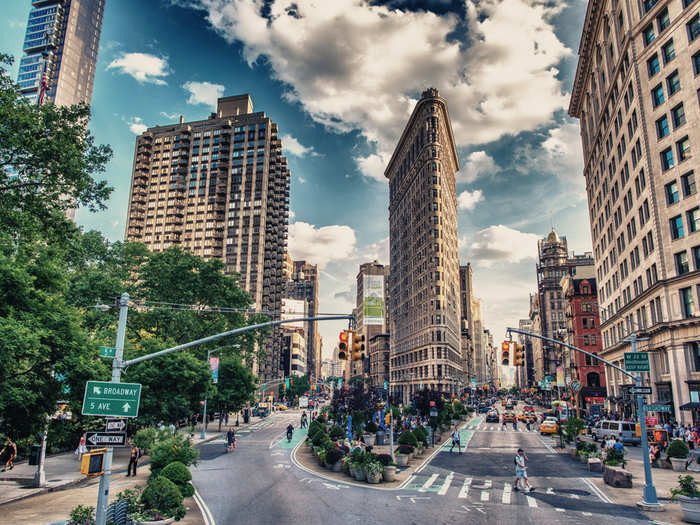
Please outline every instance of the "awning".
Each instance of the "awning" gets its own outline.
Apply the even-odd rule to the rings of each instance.
[[[685,410],[700,409],[700,402],[689,402],[679,407],[680,410]]]

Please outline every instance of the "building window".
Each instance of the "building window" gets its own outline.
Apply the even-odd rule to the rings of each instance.
[[[694,41],[700,34],[700,12],[693,17],[693,18],[687,25],[687,29],[689,41],[690,42]],[[653,33],[653,27],[652,30]]]
[[[649,77],[653,77],[657,73],[660,71],[660,62],[656,53],[647,61],[648,73]]]
[[[681,179],[684,198],[696,194],[696,184],[693,170],[681,176]]]
[[[658,0],[644,0],[643,4],[644,6],[644,11],[645,13],[651,10],[658,2]]]
[[[678,215],[669,220],[672,239],[678,239],[684,237],[684,229],[683,225],[682,216]]]
[[[663,32],[670,24],[670,19],[667,7],[660,12],[660,13],[657,17],[657,21],[659,33]]]
[[[667,203],[669,205],[679,202],[679,194],[676,180],[665,186]]]
[[[691,250],[693,258],[695,271],[696,270],[700,270],[700,245],[693,247]]]
[[[694,233],[700,231],[700,207],[696,207],[687,212],[687,219],[689,232]]]
[[[666,136],[670,133],[670,129],[667,116],[665,115],[656,121],[657,134],[657,138],[660,139]]]
[[[674,129],[686,123],[686,119],[683,104],[681,103],[672,109],[671,112],[674,125]]]
[[[692,58],[694,74],[697,75],[700,73],[700,52],[695,53]]]
[[[672,39],[662,46],[662,52],[664,60],[664,64],[667,64],[674,59],[676,55],[674,46],[673,39]]]
[[[677,69],[672,74],[668,76],[666,80],[667,84],[668,96],[670,97],[680,90],[680,79],[679,74]]]
[[[653,106],[656,107],[663,103],[665,99],[664,98],[664,94],[662,85],[658,84],[655,88],[653,88],[651,93],[652,97]]]
[[[652,43],[655,39],[655,34],[653,25],[649,24],[648,26],[643,29],[643,39],[645,47]],[[689,29],[691,24],[688,24]],[[690,28],[689,33],[690,35]],[[692,37],[691,40],[692,42]]]
[[[691,342],[686,345],[691,356],[693,364],[693,371],[700,371],[700,342]]]
[[[687,159],[690,155],[690,144],[687,136],[676,142],[678,162],[681,162]]]
[[[693,308],[692,287],[687,287],[679,290],[680,301],[681,305],[681,314],[683,319],[688,319],[693,317]]]
[[[662,170],[665,171],[673,167],[674,165],[674,161],[672,149],[670,147],[665,150],[661,152],[661,160]]]
[[[682,275],[690,271],[689,263],[686,250],[675,254],[674,256],[677,274],[678,275]]]

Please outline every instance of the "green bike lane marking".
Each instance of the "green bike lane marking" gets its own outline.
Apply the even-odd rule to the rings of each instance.
[[[467,423],[468,428],[464,428],[460,429],[459,433],[460,437],[460,442],[463,451],[466,449],[474,434],[477,426],[483,422],[484,416],[478,416]],[[451,438],[441,449],[441,451],[445,450],[449,450],[452,445]],[[450,432],[450,438],[451,436],[451,430]]]
[[[281,440],[277,442],[275,446],[280,448],[289,449],[293,449],[299,442],[304,440],[307,434],[308,428],[302,429],[295,429],[293,433],[292,439],[289,443],[285,435]]]

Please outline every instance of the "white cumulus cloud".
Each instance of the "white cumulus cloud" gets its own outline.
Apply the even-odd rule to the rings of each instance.
[[[357,130],[376,147],[376,156],[356,158],[360,171],[366,176],[382,181],[379,166],[383,169],[420,94],[426,87],[435,86],[447,100],[457,143],[461,146],[491,142],[505,135],[534,129],[551,122],[555,112],[566,108],[569,99],[558,76],[558,64],[572,52],[556,37],[551,19],[561,11],[561,5],[544,0],[465,0],[468,43],[456,41],[451,37],[460,22],[455,14],[438,15],[428,11],[412,12],[371,4],[366,0],[297,0],[291,10],[288,0],[194,0],[191,4],[205,10],[210,24],[226,41],[243,43],[243,56],[251,66],[260,59],[270,66],[274,77],[289,87],[284,96],[291,102],[298,102],[314,120],[337,132]]]
[[[169,75],[168,59],[164,57],[160,57],[146,53],[137,53],[123,53],[119,58],[115,59],[108,65],[107,69],[116,69],[123,73],[130,75],[140,83],[151,83],[159,85],[165,85],[168,83],[162,78]]]
[[[318,156],[318,153],[314,151],[314,146],[305,146],[300,143],[296,138],[290,135],[286,134],[281,137],[281,139],[283,148],[285,152],[300,158],[308,155],[313,156]]]
[[[138,117],[132,117],[127,123],[131,132],[135,134],[139,135],[147,130],[147,126],[143,123],[142,118]]]
[[[365,157],[356,157],[354,158],[362,175],[370,179],[380,182],[388,182],[388,179],[384,175],[384,171],[388,162],[384,155],[376,154],[371,154]]]
[[[473,210],[477,203],[484,200],[482,190],[476,190],[472,192],[466,190],[459,194],[457,198],[458,208],[461,210]]]
[[[347,225],[332,225],[319,227],[305,222],[300,221],[289,224],[289,252],[294,260],[305,260],[313,264],[317,264],[322,271],[330,262],[342,260],[352,254],[356,243],[355,231]]]
[[[522,232],[503,225],[493,225],[475,233],[472,239],[460,239],[460,249],[467,253],[467,258],[475,264],[487,267],[497,263],[517,263],[526,259],[534,259],[537,255],[537,241],[542,237],[536,234]]]
[[[493,158],[484,151],[474,151],[468,155],[466,161],[461,167],[456,176],[456,183],[469,183],[474,181],[481,176],[495,173],[499,170]]]
[[[217,99],[223,96],[225,87],[220,84],[211,83],[207,81],[202,82],[196,81],[188,81],[183,86],[184,89],[190,93],[186,103],[194,105],[203,104],[216,109],[217,103]]]

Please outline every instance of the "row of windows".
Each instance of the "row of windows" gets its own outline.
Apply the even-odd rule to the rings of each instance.
[[[696,194],[697,192],[694,172],[691,171],[681,176],[681,185],[683,193],[683,197],[686,198]],[[675,180],[666,184],[665,189],[667,205],[671,205],[680,202],[680,195],[678,181]]]
[[[700,245],[691,248],[690,253],[690,259],[686,250],[674,254],[675,265],[677,274],[682,275],[691,271],[690,260],[692,259],[695,270],[700,271]]]
[[[700,207],[695,207],[685,213],[688,227],[687,234],[684,226],[683,215],[680,214],[675,216],[669,220],[671,235],[672,239],[676,240],[684,237],[688,234],[700,231]]]

